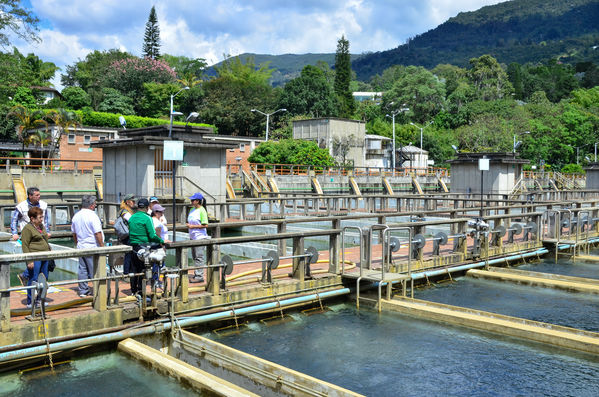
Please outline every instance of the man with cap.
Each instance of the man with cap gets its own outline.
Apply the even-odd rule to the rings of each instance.
[[[208,217],[206,207],[206,201],[202,194],[198,192],[191,196],[190,198],[193,208],[189,214],[187,220],[187,226],[189,230],[189,235],[191,240],[208,239],[210,238],[207,233]],[[205,247],[192,247],[192,255],[194,259],[195,266],[205,266]],[[193,271],[195,275],[194,281],[199,282],[204,282],[204,269],[197,269]]]
[[[151,196],[149,199],[149,206],[148,211],[147,211],[150,216],[153,216],[154,206],[154,205],[159,204],[159,199],[155,196]],[[160,218],[160,222],[165,225],[167,225],[167,221],[164,215],[164,210]]]
[[[131,256],[131,272],[136,273],[141,273],[144,269],[144,263],[138,258],[136,253],[142,246],[154,243],[164,244],[165,241],[157,235],[151,217],[146,213],[149,206],[149,201],[144,198],[140,198],[137,203],[137,211],[129,218],[129,243],[132,247],[134,252]],[[140,294],[142,290],[142,276],[133,276],[130,281],[132,295]]]

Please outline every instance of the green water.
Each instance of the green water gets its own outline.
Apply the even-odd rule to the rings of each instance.
[[[117,352],[106,354],[99,354],[77,359],[68,364],[57,366],[54,375],[49,369],[27,372],[20,374],[16,373],[0,375],[0,396],[14,397],[49,396],[99,397],[112,396],[162,396],[166,397],[175,396],[195,396],[202,395],[182,385],[174,379],[159,374],[136,361]]]

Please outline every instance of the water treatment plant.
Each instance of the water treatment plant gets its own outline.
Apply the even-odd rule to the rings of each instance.
[[[7,227],[15,201],[21,201],[26,187],[38,185],[51,215],[51,251],[25,254],[7,231],[0,237],[3,253],[0,257],[0,395],[24,396],[50,389],[57,395],[72,395],[84,388],[89,395],[131,394],[305,396],[486,395],[595,395],[599,385],[599,319],[596,309],[599,292],[599,193],[591,170],[584,181],[557,174],[524,174],[521,160],[511,153],[487,154],[490,165],[482,183],[477,166],[483,155],[458,156],[451,171],[399,172],[377,169],[309,169],[255,168],[248,172],[212,161],[207,177],[226,181],[207,185],[210,239],[189,240],[185,223],[191,192],[198,189],[197,170],[205,170],[202,151],[227,151],[227,141],[201,141],[188,149],[189,169],[178,171],[177,188],[165,184],[165,171],[156,171],[162,156],[154,155],[165,131],[154,131],[152,140],[132,129],[127,140],[139,142],[133,148],[118,141],[103,140],[104,166],[91,171],[9,167],[2,182],[0,216]],[[166,208],[171,232],[161,289],[148,281],[140,300],[130,294],[128,279],[136,275],[122,272],[122,258],[132,247],[114,242],[114,220],[125,192],[142,197],[157,195]],[[109,247],[74,249],[69,223],[79,208],[81,195],[91,193],[101,198],[97,209]],[[30,287],[20,286],[18,278],[26,261],[44,258],[56,260],[56,270]],[[77,258],[94,256],[93,296],[77,296]],[[206,281],[196,282],[191,248],[206,247]],[[26,308],[24,298],[29,287],[39,299],[39,307]],[[128,168],[131,161],[136,169],[121,177],[114,170]],[[149,281],[151,270],[138,274]],[[174,132],[185,142],[185,130]]]

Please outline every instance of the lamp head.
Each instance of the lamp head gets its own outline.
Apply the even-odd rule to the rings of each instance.
[[[187,122],[189,122],[195,120],[199,115],[200,114],[196,112],[192,112],[187,116],[186,121]]]

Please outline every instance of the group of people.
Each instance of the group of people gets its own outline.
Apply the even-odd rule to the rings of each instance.
[[[119,242],[131,246],[133,251],[125,255],[123,273],[143,273],[144,263],[137,255],[138,250],[152,243],[162,245],[169,242],[165,209],[159,202],[158,197],[142,198],[136,199],[134,194],[126,194],[121,202],[118,217],[122,217],[129,230],[128,237]],[[47,205],[41,198],[39,189],[31,186],[27,191],[27,199],[16,206],[11,218],[11,231],[13,240],[21,241],[23,253],[49,251],[49,225]],[[83,195],[81,203],[81,208],[71,219],[71,229],[77,249],[103,247],[105,240],[101,221],[96,212],[97,200],[94,195]],[[186,219],[191,240],[209,238],[206,228],[208,221],[205,199],[201,193],[196,193],[190,197],[193,208]],[[28,262],[25,271],[18,276],[22,284],[28,286],[37,281],[40,273],[48,278],[50,260]],[[93,256],[79,257],[78,280],[85,280],[93,278],[94,272]],[[193,256],[196,267],[205,267],[205,249],[201,247],[193,247]],[[141,293],[143,276],[130,277],[131,294],[139,297]],[[78,295],[83,298],[93,294],[87,281],[80,281],[78,285]],[[159,275],[160,265],[154,265],[152,280],[158,288],[163,288]],[[204,281],[203,269],[195,269],[193,279],[197,282]],[[31,290],[27,292],[27,306],[31,307]]]

